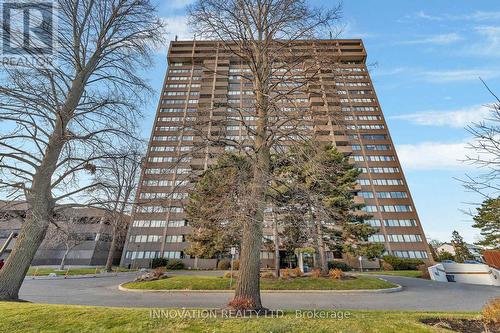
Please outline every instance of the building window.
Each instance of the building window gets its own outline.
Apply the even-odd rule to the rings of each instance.
[[[135,220],[133,223],[133,227],[147,228],[152,227],[165,227],[166,223],[166,221],[162,220]]]
[[[365,223],[371,225],[369,226],[377,227],[381,226],[381,221],[377,219],[367,219],[369,220],[365,220]]]
[[[378,134],[363,134],[362,137],[362,139],[369,140],[385,140],[387,139],[386,135]]]
[[[365,186],[370,185],[370,180],[368,179],[358,179],[357,182],[359,185],[363,185]]]
[[[129,240],[130,242],[135,243],[158,242],[161,240],[162,236],[158,235],[132,235]]]
[[[377,212],[377,206],[372,205],[368,205],[363,207],[362,206],[361,210],[367,212]]]
[[[389,234],[388,237],[389,242],[400,242],[404,243],[413,242],[421,242],[422,240],[420,235],[398,234]]]
[[[410,212],[412,211],[412,207],[409,205],[382,205],[384,206],[379,206],[381,212]]]
[[[165,242],[168,243],[177,243],[184,242],[184,235],[168,235],[167,237],[166,235]]]
[[[183,258],[183,252],[181,251],[166,251],[163,253],[163,257],[167,259],[179,259]]]
[[[175,213],[183,213],[184,211],[185,210],[181,207],[170,207],[169,210],[170,212]]]
[[[395,157],[393,156],[375,155],[370,155],[366,157],[370,161],[395,161]]]
[[[367,150],[374,151],[380,151],[391,150],[391,146],[389,145],[365,145],[365,149]]]
[[[384,235],[380,234],[376,234],[368,237],[368,241],[371,242],[380,243],[385,242],[385,238]]]
[[[263,250],[260,254],[260,258],[263,259],[274,259],[274,252],[264,251]]]
[[[380,198],[406,198],[408,197],[407,192],[397,191],[393,191],[395,192],[377,192],[377,197]]]
[[[390,227],[412,227],[416,226],[416,220],[412,219],[388,219],[384,220],[384,225]]]
[[[413,258],[424,259],[428,258],[428,255],[426,251],[393,251],[393,254],[398,257],[403,258]]]
[[[373,185],[390,186],[398,185],[402,185],[404,184],[402,179],[372,179]]]
[[[168,222],[168,227],[182,227],[186,225],[186,224],[185,220],[173,220]]]

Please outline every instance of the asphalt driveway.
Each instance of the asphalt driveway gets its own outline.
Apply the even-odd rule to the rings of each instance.
[[[376,310],[408,310],[431,311],[479,311],[489,299],[500,296],[500,288],[491,286],[484,286],[436,282],[422,279],[388,276],[383,276],[384,279],[403,286],[403,291],[392,293],[316,293],[312,294],[302,293],[262,293],[264,306],[275,309],[353,309]],[[178,307],[201,308],[216,308],[225,306],[230,299],[232,295],[228,293],[181,293],[155,292],[143,293],[118,291],[118,285],[134,279],[137,273],[121,273],[116,275],[96,278],[42,279],[26,279],[19,294],[22,299],[38,303],[69,304],[108,306],[121,307]],[[189,272],[179,274],[194,274]]]

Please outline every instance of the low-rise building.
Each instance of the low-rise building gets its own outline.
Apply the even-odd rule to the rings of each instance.
[[[473,255],[474,259],[475,260],[483,262],[482,252],[483,250],[482,248],[472,244],[467,244],[466,242],[466,246],[471,254]],[[453,255],[454,257],[455,253],[455,249],[451,243],[444,243],[436,249],[438,253],[447,252]]]
[[[79,244],[72,249],[66,257],[65,264],[70,265],[105,265],[110,248],[112,237],[112,229],[110,222],[109,215],[106,210],[94,208],[68,208],[61,211],[55,218],[55,222],[65,219],[76,219],[75,230],[79,238]],[[18,202],[2,202],[0,205],[0,247],[1,249],[9,237],[13,233],[20,233],[26,214],[28,207],[26,203]],[[51,239],[49,234],[39,248],[31,265],[59,265],[66,249],[63,243]],[[124,242],[124,236],[118,242],[114,258],[114,264],[119,264]],[[6,260],[15,244],[16,238],[13,238],[0,258]],[[128,215],[124,220],[128,226],[130,219]]]

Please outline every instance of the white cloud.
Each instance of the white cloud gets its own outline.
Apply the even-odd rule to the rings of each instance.
[[[500,20],[500,11],[476,11],[468,14],[456,15],[446,14],[438,15],[434,15],[428,14],[423,11],[420,11],[412,15],[417,18],[432,21],[443,21],[447,20],[458,21],[473,21],[478,22],[491,21]],[[410,16],[406,16],[409,18]]]
[[[477,11],[469,15],[465,16],[466,19],[476,21],[480,21],[499,20],[500,18],[500,11],[490,11],[486,12],[482,11]]]
[[[411,144],[401,144],[396,147],[401,164],[405,170],[438,170],[463,169],[471,166],[461,162],[470,151],[467,147],[467,143],[465,142],[446,143],[438,142],[421,142],[423,143]]]
[[[372,33],[363,32],[356,30],[355,26],[356,26],[355,22],[351,21],[349,21],[339,28],[339,30],[333,32],[333,35],[336,36],[338,35],[340,39],[341,38],[356,39],[354,38],[364,39],[377,37],[377,35]]]
[[[435,16],[427,14],[424,11],[420,11],[415,14],[415,16],[418,18],[435,21],[441,21],[445,18],[439,16]]]
[[[408,114],[393,116],[390,118],[393,119],[406,120],[419,125],[430,126],[444,126],[458,128],[462,128],[474,122],[477,122],[487,116],[490,110],[488,105],[477,105],[454,110],[439,111],[435,110],[425,111]]]
[[[397,67],[393,68],[381,68],[383,69],[374,68],[372,75],[375,76],[386,76],[404,74],[407,78],[434,83],[444,83],[466,81],[471,81],[475,80],[479,82],[479,78],[485,79],[491,79],[500,77],[500,68],[490,68],[462,69],[436,70],[423,70],[415,68],[403,67]]]
[[[459,41],[463,39],[459,34],[455,33],[450,33],[448,34],[440,34],[426,37],[418,39],[405,41],[400,42],[399,44],[405,44],[409,45],[420,44],[446,45]]]
[[[478,165],[472,162],[477,160],[497,162],[498,158],[496,155],[483,151],[478,151],[472,148],[472,144],[476,146],[481,143],[476,139],[470,138],[455,142],[421,142],[413,144],[401,144],[396,146],[397,153],[402,165],[405,170],[457,170],[461,171],[470,170],[478,170]]]
[[[192,40],[194,34],[190,33],[187,21],[187,16],[173,16],[171,17],[165,17],[161,18],[165,26],[162,32],[164,36],[165,44],[160,45],[156,46],[155,51],[159,54],[166,54],[168,50],[170,41],[174,40],[177,35],[179,40]]]
[[[174,40],[175,36],[177,36],[179,40],[183,40],[189,39],[189,40],[193,38],[193,33],[190,32],[188,25],[187,16],[175,16],[171,17],[166,17],[162,20],[167,24],[166,28],[167,40]]]
[[[474,28],[475,32],[481,36],[478,43],[473,43],[466,48],[465,53],[474,55],[483,56],[489,56],[500,57],[500,26],[479,26]]]
[[[445,242],[450,242],[451,238],[451,235],[454,230],[458,231],[467,243],[471,243],[477,242],[480,237],[477,229],[472,228],[473,220],[465,220],[465,215],[463,220],[457,219],[459,220],[447,221],[447,224],[443,225],[443,220],[428,221],[424,221],[423,225],[427,240],[434,239]]]
[[[378,69],[380,68],[375,68],[371,74],[373,76],[388,76],[400,74],[409,71],[409,68],[405,67],[398,67],[394,68],[386,68]]]
[[[195,0],[171,0],[167,2],[167,6],[170,8],[175,9],[180,9],[185,7],[188,5],[192,4],[194,1]]]
[[[479,80],[479,76],[483,79],[490,79],[500,77],[500,69],[459,69],[457,70],[451,70],[429,71],[423,71],[419,73],[416,73],[420,78],[426,81],[436,83],[446,83],[451,82],[462,81]]]

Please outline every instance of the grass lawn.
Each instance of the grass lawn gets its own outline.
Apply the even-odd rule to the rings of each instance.
[[[420,318],[478,318],[479,314],[471,313],[452,313],[398,312],[364,311],[341,311],[350,314],[342,319],[329,318],[325,319],[316,318],[312,319],[302,317],[297,319],[295,312],[286,312],[284,316],[277,318],[210,318],[206,319],[184,318],[169,318],[151,319],[149,309],[116,308],[81,306],[0,302],[0,328],[6,328],[9,333],[48,332],[174,332],[272,332],[276,333],[283,332],[319,333],[324,332],[347,332],[351,333],[378,332],[382,333],[389,332],[397,333],[446,332],[419,323]],[[170,309],[170,313],[180,313],[181,310]]]
[[[368,274],[385,275],[398,276],[409,277],[413,277],[417,278],[422,276],[422,272],[418,270],[402,270],[400,271],[375,271],[363,272],[363,274]]]
[[[278,279],[261,279],[261,288],[264,290],[343,290],[366,289],[378,289],[395,287],[395,285],[379,279],[365,276],[360,276],[356,279],[348,280],[335,280],[327,278],[308,278]],[[172,276],[166,279],[146,282],[133,282],[125,284],[124,287],[135,289],[164,290],[174,289],[177,290],[225,290],[229,289],[229,285],[230,279],[222,277],[212,276]],[[235,280],[233,280],[233,290],[235,285]]]
[[[51,273],[55,273],[58,275],[65,275],[66,270],[62,271],[52,268],[40,268],[30,267],[30,268],[27,274],[28,277],[33,275],[36,270],[36,276],[46,276]],[[69,268],[68,275],[81,275],[96,274],[96,267],[81,267],[77,268]],[[125,272],[130,270],[123,267],[113,267],[113,271],[118,272]],[[104,267],[97,267],[97,274],[99,274]]]

